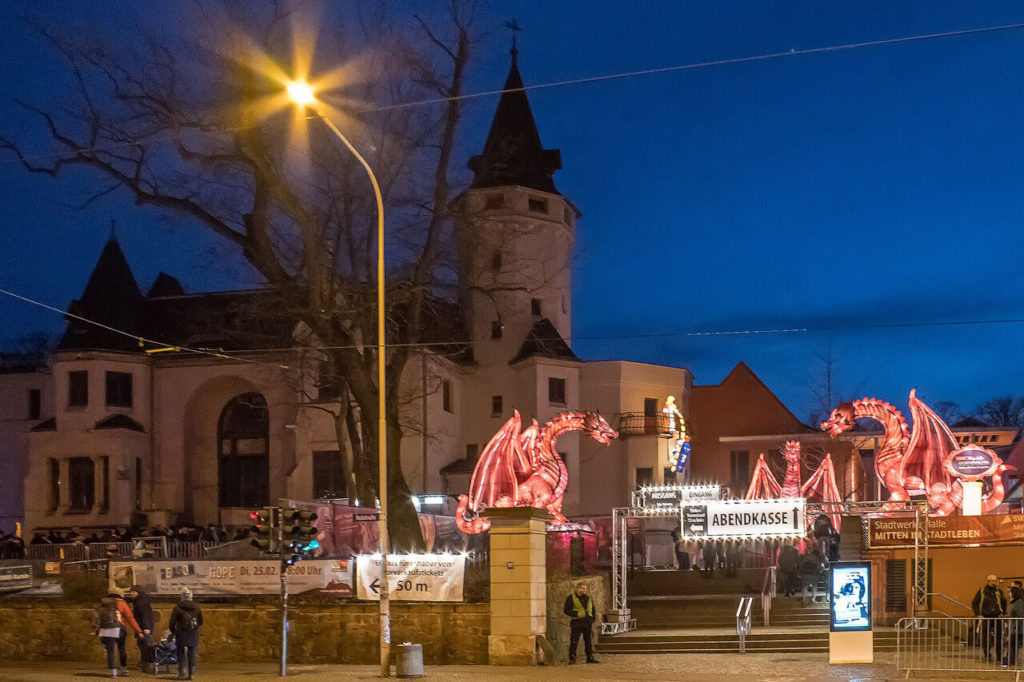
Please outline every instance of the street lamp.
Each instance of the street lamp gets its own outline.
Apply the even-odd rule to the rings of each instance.
[[[390,677],[390,632],[388,567],[387,563],[389,543],[387,521],[388,511],[387,473],[386,402],[385,310],[384,229],[384,212],[382,198],[378,182],[369,164],[332,121],[320,112],[313,87],[304,81],[292,81],[287,86],[288,94],[297,105],[308,109],[334,133],[364,168],[371,182],[376,200],[378,221],[377,240],[378,255],[377,262],[377,326],[378,398],[378,443],[380,512],[378,522],[379,548],[381,556],[380,631],[381,676]]]

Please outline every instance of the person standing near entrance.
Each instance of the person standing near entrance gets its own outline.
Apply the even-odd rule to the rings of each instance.
[[[1010,589],[1010,601],[1007,612],[1008,640],[1008,649],[1002,661],[1002,667],[1016,666],[1018,652],[1024,642],[1024,589],[1018,585],[1019,581],[1014,581]]]
[[[716,546],[714,540],[708,540],[704,542],[702,556],[704,569],[703,570],[703,577],[707,579],[712,579],[714,575],[714,570],[715,566],[718,561],[718,554],[716,550]]]
[[[587,593],[587,586],[581,581],[576,583],[574,592],[570,593],[565,602],[563,610],[565,614],[571,618],[570,624],[569,663],[573,665],[576,661],[577,644],[582,635],[587,663],[597,663],[592,646],[592,628],[595,618],[594,603]]]
[[[972,602],[972,607],[976,617],[982,617],[982,645],[983,657],[985,661],[992,661],[991,651],[994,639],[996,659],[1002,659],[1002,639],[1003,631],[1001,617],[1006,613],[1007,607],[1006,597],[998,586],[997,576],[989,574],[986,583],[976,594]]]

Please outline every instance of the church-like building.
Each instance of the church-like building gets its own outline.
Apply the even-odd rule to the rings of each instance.
[[[24,519],[26,529],[125,526],[141,513],[149,524],[246,524],[250,509],[285,498],[307,499],[336,493],[342,482],[337,431],[325,408],[337,408],[339,397],[329,386],[293,369],[308,336],[301,325],[260,305],[268,291],[185,292],[177,280],[164,273],[143,293],[117,240],[111,237],[80,297],[71,305],[66,332],[43,368],[0,373],[0,406],[7,435],[2,495],[0,529]],[[557,441],[570,475],[563,508],[567,515],[608,513],[613,506],[625,505],[637,485],[673,480],[669,459],[670,434],[660,412],[669,395],[687,415],[693,378],[687,369],[621,361],[584,362],[572,351],[572,258],[581,212],[555,185],[554,174],[561,166],[560,151],[543,147],[514,55],[509,75],[482,152],[468,161],[474,180],[454,203],[459,251],[459,300],[453,303],[461,335],[470,339],[468,352],[448,355],[419,349],[403,373],[403,471],[421,506],[465,492],[477,457],[514,410],[542,422],[567,409],[599,410],[623,435],[609,447],[571,433]],[[135,335],[179,347],[221,349],[227,357],[180,352],[145,352]]]

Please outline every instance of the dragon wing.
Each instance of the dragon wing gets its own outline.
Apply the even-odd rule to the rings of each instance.
[[[781,495],[781,488],[775,477],[771,472],[765,460],[763,451],[759,456],[745,499],[760,499],[779,498]]]
[[[488,507],[501,506],[514,506],[517,500],[517,491],[518,485],[514,468],[525,459],[519,441],[521,419],[517,410],[513,415],[488,443],[481,454],[471,478],[469,496],[473,507],[471,511],[476,512]]]
[[[814,497],[821,503],[839,503],[841,498],[836,481],[834,467],[830,453],[826,453],[825,457],[817,469],[802,487],[801,492],[809,501]],[[839,529],[840,519],[838,513],[829,513],[834,528]]]
[[[933,484],[941,482],[948,488],[951,483],[951,478],[944,465],[944,461],[947,455],[958,446],[948,426],[933,410],[916,397],[916,390],[911,390],[909,402],[913,423],[913,432],[908,446],[900,464],[900,477],[905,481],[908,476],[918,477],[924,484],[924,492],[930,491]]]

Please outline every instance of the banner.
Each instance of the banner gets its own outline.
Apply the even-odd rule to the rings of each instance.
[[[111,561],[108,576],[110,589],[124,591],[137,584],[150,594],[176,594],[188,587],[194,594],[217,595],[262,594],[280,594],[280,561],[275,560],[221,560]],[[314,590],[345,597],[352,597],[352,581],[351,560],[305,560],[289,568],[287,574],[288,594],[294,594]]]
[[[995,545],[1007,545],[1024,544],[1024,515],[983,515],[979,516],[961,516],[933,517],[929,519],[929,535],[928,542],[930,546]],[[873,548],[910,547],[914,546],[914,518],[878,518],[868,520],[868,547]]]
[[[32,565],[17,565],[11,566],[0,566],[0,592],[27,589],[34,587]]]
[[[755,499],[753,500],[712,501],[705,504],[683,505],[680,510],[681,533],[684,538],[719,537],[752,538],[804,535],[805,525],[805,499]]]
[[[640,489],[640,506],[647,507],[676,506],[689,503],[698,503],[721,499],[721,487],[717,484],[700,485],[647,486]]]
[[[465,556],[461,554],[421,554],[417,555],[388,555],[389,598],[394,600],[413,601],[462,601],[465,570]],[[356,560],[356,598],[368,600],[380,600],[381,559],[379,555],[359,555]]]

